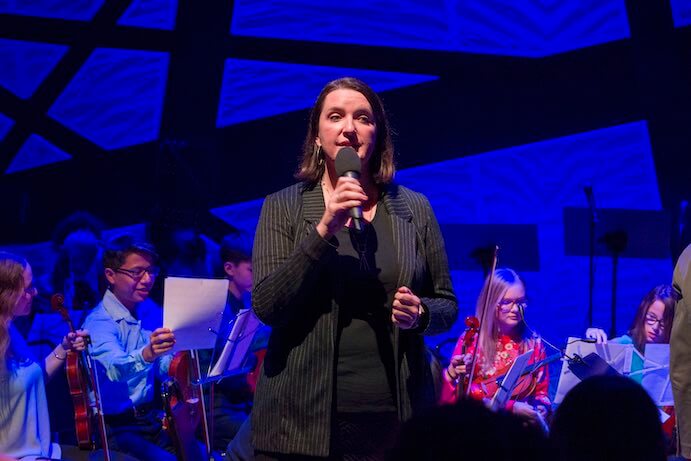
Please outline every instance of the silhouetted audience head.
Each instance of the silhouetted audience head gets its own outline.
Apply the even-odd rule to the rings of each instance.
[[[556,461],[610,461],[614,460],[641,461],[661,461],[666,459],[663,435],[657,407],[647,393],[639,384],[628,378],[621,376],[595,376],[587,379],[575,386],[565,397],[555,414],[550,435]]]
[[[537,428],[525,425],[518,417],[506,412],[495,413],[486,408],[482,402],[468,399],[463,399],[456,404],[436,407],[420,414],[403,425],[398,445],[391,454],[390,460],[412,461],[475,460],[493,461],[532,460],[547,460],[547,440]]]

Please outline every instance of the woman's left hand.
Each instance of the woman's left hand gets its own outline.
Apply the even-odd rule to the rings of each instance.
[[[75,332],[71,332],[66,335],[63,339],[61,344],[63,349],[67,352],[68,351],[72,351],[79,352],[85,350],[86,346],[86,342],[85,339],[89,334],[87,330],[78,330]]]
[[[400,287],[395,294],[392,309],[392,313],[391,317],[393,324],[402,329],[412,329],[417,327],[424,312],[420,299],[407,287]]]

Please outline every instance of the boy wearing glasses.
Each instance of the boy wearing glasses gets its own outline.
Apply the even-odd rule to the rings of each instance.
[[[141,459],[162,461],[175,460],[171,441],[161,426],[160,409],[154,407],[154,381],[157,376],[166,376],[171,359],[170,352],[175,342],[174,334],[168,329],[159,327],[162,323],[162,309],[148,298],[158,273],[157,263],[158,257],[152,245],[136,241],[132,236],[124,235],[109,242],[103,254],[104,275],[108,286],[102,300],[85,319],[84,327],[90,330],[93,346],[93,357],[99,365],[98,370],[100,378],[101,400],[108,429],[110,448],[129,454]]]

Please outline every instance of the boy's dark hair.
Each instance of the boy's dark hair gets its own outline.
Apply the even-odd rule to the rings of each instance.
[[[244,232],[237,232],[226,235],[222,240],[219,251],[219,254],[222,264],[229,262],[236,264],[243,262],[251,261],[252,257],[252,243],[249,237]]]
[[[123,265],[128,255],[134,253],[147,256],[152,259],[155,265],[158,261],[159,257],[153,245],[143,241],[139,241],[133,236],[129,234],[124,234],[107,241],[102,260],[104,268],[117,269]]]

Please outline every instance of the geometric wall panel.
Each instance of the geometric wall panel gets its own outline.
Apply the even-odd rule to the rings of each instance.
[[[120,25],[169,30],[174,29],[177,10],[177,0],[134,0],[116,24]]]
[[[29,98],[59,61],[67,50],[67,46],[6,39],[0,39],[0,84],[19,97],[25,99]]]
[[[5,173],[9,174],[70,159],[71,156],[47,141],[42,137],[33,133],[27,140],[13,159]]]
[[[346,9],[340,2],[325,2],[317,0],[299,0],[288,3],[282,0],[235,0],[231,29],[232,35],[337,43],[531,57],[542,57],[629,37],[629,28],[624,0],[571,0],[559,1],[527,0],[518,2],[511,0],[461,0],[457,1],[395,0],[370,1],[366,0],[351,0]]]
[[[109,150],[142,143],[158,139],[168,69],[169,53],[133,50],[111,49],[100,48],[95,50],[48,112],[51,117],[102,147]]]
[[[672,10],[675,27],[681,27],[686,26],[691,24],[691,0],[670,0],[670,3]]]
[[[352,76],[360,78],[365,81],[377,91],[384,91],[436,80],[437,76],[333,67],[234,59],[227,59],[225,63],[223,82],[218,111],[217,126],[221,127],[311,107],[320,90],[328,81],[344,76]]]
[[[2,0],[0,3],[0,13],[6,13],[27,16],[74,20],[91,20],[105,0]]]
[[[0,141],[5,137],[14,124],[13,120],[0,113]]]

